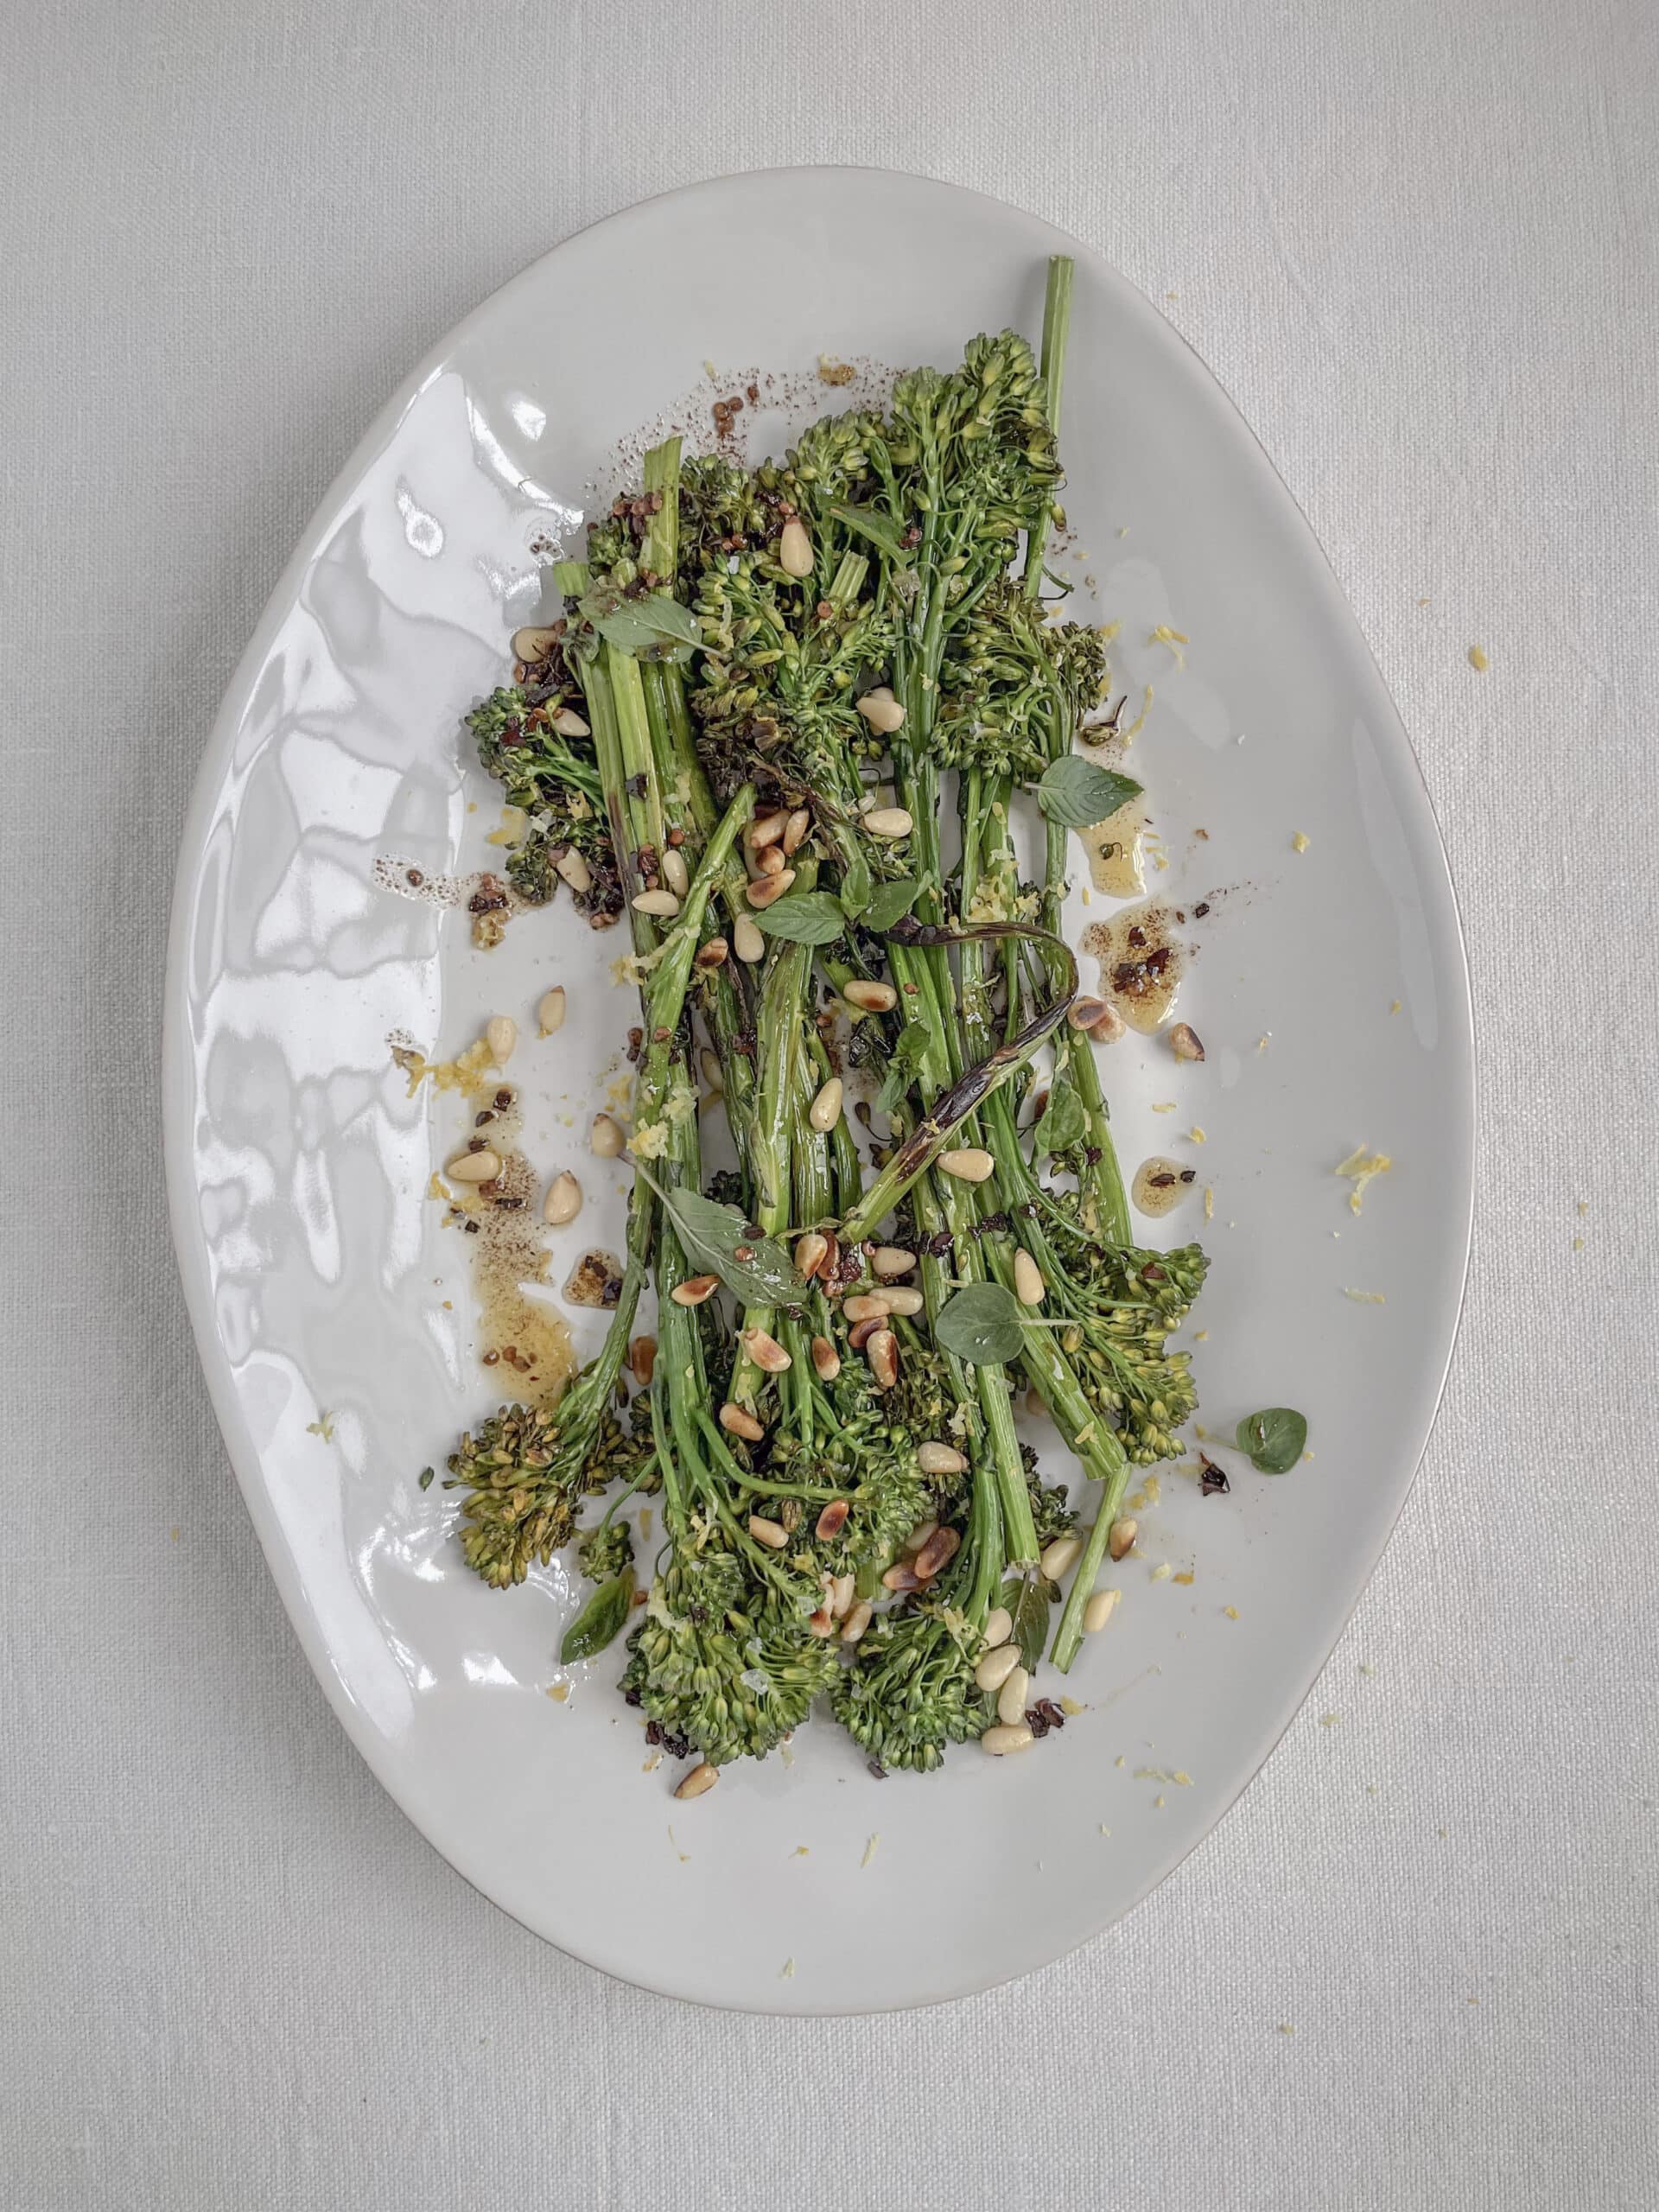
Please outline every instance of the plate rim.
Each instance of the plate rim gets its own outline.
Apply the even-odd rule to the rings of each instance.
[[[428,348],[365,425],[319,499],[274,584],[221,696],[194,772],[177,843],[165,950],[160,1099],[169,1231],[199,1363],[232,1471],[290,1625],[334,1713],[376,1781],[409,1824],[480,1897],[543,1943],[611,1979],[665,2000],[763,2017],[863,2017],[951,2003],[1039,1972],[1091,1943],[1133,1912],[1226,1821],[1274,1753],[1326,1665],[1371,1581],[1416,1484],[1440,1416],[1467,1306],[1478,1179],[1478,1035],[1463,914],[1446,843],[1412,736],[1367,634],[1310,519],[1222,379],[1176,326],[1100,251],[1027,208],[938,176],[873,163],[779,164],[714,175],[651,194],[572,230],[479,299]],[[885,2003],[813,2005],[719,1997],[647,1980],[524,1918],[474,1879],[407,1805],[382,1762],[382,1739],[363,1721],[298,1580],[274,1511],[259,1450],[248,1430],[216,1320],[197,1208],[192,1110],[197,1101],[189,1040],[188,926],[207,849],[205,835],[255,682],[342,499],[431,379],[505,296],[531,283],[575,241],[611,227],[623,232],[666,203],[805,176],[878,178],[980,206],[988,217],[1027,224],[1048,251],[1067,251],[1101,276],[1125,310],[1156,325],[1222,404],[1243,442],[1301,524],[1300,542],[1311,551],[1305,578],[1319,593],[1319,613],[1359,645],[1399,741],[1387,749],[1410,765],[1427,860],[1440,863],[1450,927],[1440,950],[1449,989],[1445,1023],[1463,1061],[1452,1138],[1459,1192],[1448,1275],[1456,1283],[1443,1351],[1429,1380],[1429,1401],[1394,1509],[1365,1553],[1353,1595],[1332,1637],[1278,1709],[1262,1720],[1260,1751],[1201,1834],[1173,1847],[1132,1894],[1115,1903],[1081,1939],[1068,1938],[1011,1972],[971,1976],[957,1986]]]

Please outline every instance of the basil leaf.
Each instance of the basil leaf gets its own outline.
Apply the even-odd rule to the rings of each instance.
[[[787,892],[768,906],[753,911],[751,918],[765,934],[786,941],[811,946],[832,943],[843,933],[848,923],[840,902],[828,891]]]
[[[1006,1363],[1018,1356],[1023,1341],[1021,1309],[1013,1293],[999,1283],[972,1284],[957,1292],[941,1310],[933,1332],[939,1345],[970,1364]]]
[[[920,882],[915,879],[905,878],[875,886],[861,913],[855,917],[864,927],[876,934],[885,934],[910,911],[920,892]]]
[[[1018,1596],[1009,1608],[1013,1624],[1011,1639],[1019,1644],[1022,1662],[1029,1673],[1035,1671],[1041,1661],[1046,1639],[1049,1609],[1059,1594],[1057,1584],[1039,1574],[1020,1585]],[[1002,1592],[1005,1601],[1010,1592],[1007,1585]]]
[[[742,1303],[759,1305],[795,1305],[804,1300],[808,1290],[786,1248],[777,1239],[749,1235],[745,1217],[737,1208],[708,1198],[699,1192],[675,1187],[659,1192],[687,1259],[696,1272],[715,1273]]]
[[[928,1039],[920,1022],[910,1022],[901,1030],[887,1061],[883,1078],[874,1102],[876,1111],[891,1116],[905,1098],[926,1053]]]
[[[702,645],[702,629],[693,611],[662,593],[629,598],[613,586],[601,585],[588,592],[579,601],[580,611],[605,639],[632,653],[690,649]]]
[[[1236,1447],[1247,1453],[1256,1471],[1274,1475],[1288,1471],[1300,1460],[1306,1442],[1307,1423],[1304,1415],[1291,1408],[1274,1408],[1253,1413],[1239,1421],[1236,1433]]]
[[[1062,1071],[1055,1072],[1046,1104],[1033,1130],[1034,1155],[1039,1158],[1068,1151],[1083,1141],[1087,1133],[1087,1112],[1070,1076]]]
[[[1103,769],[1075,754],[1067,754],[1050,764],[1037,785],[1036,797],[1040,810],[1051,820],[1069,827],[1084,828],[1103,821],[1141,791],[1142,786],[1123,775]]]
[[[636,1573],[631,1564],[613,1578],[598,1587],[565,1631],[558,1650],[562,1664],[591,1659],[613,1642],[626,1623],[632,1610]]]
[[[893,559],[908,563],[913,558],[912,550],[905,543],[906,527],[890,516],[875,508],[838,503],[830,505],[830,514]]]

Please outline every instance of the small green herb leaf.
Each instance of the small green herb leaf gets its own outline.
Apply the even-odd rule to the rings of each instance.
[[[910,1022],[900,1032],[889,1057],[875,1102],[876,1111],[891,1116],[904,1099],[927,1052],[927,1035],[920,1022]]]
[[[1274,1408],[1255,1412],[1240,1421],[1235,1435],[1238,1449],[1247,1453],[1256,1471],[1273,1475],[1286,1472],[1299,1462],[1306,1445],[1308,1426],[1304,1415],[1291,1408]]]
[[[835,518],[893,559],[907,563],[913,558],[912,550],[905,544],[906,528],[893,518],[873,507],[835,503],[829,511]]]
[[[1139,795],[1143,786],[1116,772],[1104,770],[1075,754],[1067,754],[1051,763],[1038,784],[1036,796],[1039,808],[1049,819],[1070,827],[1084,828],[1104,820],[1130,799]]]
[[[735,1207],[712,1200],[696,1192],[676,1188],[659,1192],[688,1261],[696,1271],[715,1274],[741,1302],[760,1305],[795,1305],[804,1300],[808,1288],[785,1246],[774,1238],[750,1236],[744,1217]]]
[[[599,1586],[566,1630],[559,1648],[560,1662],[567,1664],[592,1658],[611,1643],[626,1622],[632,1605],[635,1586],[635,1571],[631,1564],[614,1577]]]
[[[1013,1293],[999,1283],[972,1284],[957,1292],[940,1311],[934,1332],[938,1344],[970,1364],[1006,1363],[1018,1356],[1023,1339],[1021,1309]]]
[[[613,586],[600,585],[588,591],[579,601],[580,610],[603,638],[627,652],[677,655],[702,644],[702,631],[693,611],[662,593],[629,598]]]
[[[864,927],[877,934],[885,934],[911,910],[922,887],[918,880],[908,877],[875,886],[859,919]]]
[[[1063,1070],[1057,1070],[1042,1113],[1033,1130],[1034,1155],[1039,1158],[1067,1151],[1083,1141],[1087,1133],[1086,1110],[1070,1076]]]
[[[809,945],[829,944],[842,934],[848,924],[840,901],[827,891],[788,892],[769,906],[756,910],[751,917],[764,933],[784,941]]]
[[[423,1491],[429,1489],[435,1477],[435,1469],[429,1465],[423,1469],[419,1478],[419,1488]]]
[[[1046,1637],[1049,1610],[1058,1595],[1058,1585],[1038,1573],[1018,1586],[1018,1593],[1009,1609],[1013,1619],[1012,1639],[1020,1645],[1022,1662],[1028,1671],[1034,1671],[1041,1662]],[[1005,1602],[1013,1592],[1013,1586],[1004,1586],[1003,1595]]]

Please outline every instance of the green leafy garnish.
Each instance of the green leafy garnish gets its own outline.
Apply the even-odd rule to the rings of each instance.
[[[598,1587],[567,1629],[558,1647],[560,1662],[567,1664],[592,1658],[613,1642],[625,1624],[632,1610],[636,1580],[632,1564]]]
[[[1056,1071],[1045,1107],[1033,1130],[1033,1148],[1038,1158],[1064,1153],[1084,1141],[1087,1133],[1087,1113],[1072,1082],[1063,1069]]]
[[[1069,827],[1084,828],[1104,820],[1142,791],[1142,785],[1122,774],[1103,769],[1070,753],[1054,760],[1045,771],[1036,786],[1037,803],[1047,818]]]
[[[909,532],[896,519],[870,506],[836,504],[830,506],[830,514],[895,561],[904,562],[912,557],[906,541]]]
[[[1022,1582],[1009,1609],[1013,1623],[1012,1639],[1020,1645],[1022,1662],[1029,1672],[1039,1665],[1046,1639],[1049,1610],[1058,1594],[1058,1584],[1038,1573]],[[1009,1593],[1005,1587],[1005,1599]]]
[[[795,1305],[805,1298],[807,1287],[784,1244],[776,1238],[752,1234],[741,1211],[683,1187],[659,1191],[687,1259],[695,1271],[715,1274],[741,1300],[763,1306]]]
[[[1001,1284],[988,1282],[969,1285],[957,1293],[940,1311],[934,1328],[937,1342],[968,1363],[980,1365],[1005,1363],[1019,1357],[1023,1339],[1022,1310],[1013,1293]]]
[[[751,918],[764,933],[783,941],[814,946],[832,943],[843,933],[848,923],[840,900],[826,891],[791,892],[785,893],[768,906],[755,911]]]
[[[1307,1424],[1305,1415],[1291,1408],[1273,1408],[1253,1413],[1239,1421],[1235,1436],[1238,1448],[1246,1453],[1258,1471],[1274,1475],[1288,1471],[1300,1459],[1306,1443]]]
[[[702,633],[696,616],[690,608],[661,593],[631,597],[612,585],[600,585],[587,592],[579,603],[581,612],[605,639],[630,652],[684,655],[702,642]]]
[[[891,1116],[902,1102],[926,1056],[928,1041],[926,1033],[919,1023],[909,1023],[901,1030],[889,1056],[875,1102],[876,1111]]]
[[[911,877],[876,885],[861,913],[855,917],[867,929],[878,935],[890,931],[911,909],[920,892],[921,883]]]

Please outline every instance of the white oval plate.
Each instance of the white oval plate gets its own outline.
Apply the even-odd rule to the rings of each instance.
[[[531,1928],[594,1965],[668,1993],[780,2012],[864,2010],[954,1997],[1032,1968],[1085,1940],[1143,1896],[1224,1812],[1303,1699],[1386,1540],[1424,1446],[1452,1342],[1469,1237],[1473,1104],[1467,982],[1446,861],[1407,739],[1358,629],[1302,517],[1211,376],[1143,299],[1094,256],[1034,219],[944,185],[877,171],[804,170],[730,178],[645,204],[569,240],[478,308],[421,366],[368,433],[300,545],[239,667],[209,743],[183,840],[169,960],[165,1107],[174,1233],[210,1389],[248,1504],[304,1647],[355,1743],[408,1815],[462,1873]],[[426,1188],[460,1126],[454,1100],[410,1100],[385,1045],[394,1030],[454,1052],[498,1008],[521,1020],[555,974],[569,983],[572,1017],[556,1043],[519,1046],[532,1160],[580,1168],[589,1208],[560,1238],[553,1280],[589,1242],[620,1243],[624,1176],[587,1159],[579,1135],[632,1004],[607,976],[620,939],[588,933],[563,906],[519,918],[496,954],[474,952],[464,921],[379,888],[373,863],[391,853],[434,872],[486,865],[499,796],[471,760],[459,717],[504,675],[507,635],[543,605],[535,538],[573,544],[621,440],[700,391],[678,418],[708,435],[706,364],[811,374],[819,354],[948,365],[976,330],[1039,326],[1046,256],[1078,258],[1065,392],[1066,502],[1131,700],[1156,693],[1132,762],[1147,783],[1168,865],[1152,885],[1187,906],[1217,893],[1182,1006],[1210,1048],[1201,1068],[1132,1037],[1103,1064],[1127,1167],[1155,1148],[1189,1156],[1216,1195],[1198,1376],[1213,1430],[1264,1402],[1305,1408],[1315,1458],[1278,1480],[1232,1459],[1229,1497],[1166,1470],[1112,1630],[1089,1641],[1065,1689],[1089,1708],[1019,1761],[957,1751],[938,1776],[874,1780],[828,1724],[694,1804],[675,1805],[614,1686],[618,1652],[562,1677],[555,1649],[572,1600],[560,1565],[506,1596],[486,1592],[457,1560],[450,1499],[416,1474],[492,1403],[457,1245]],[[1333,1165],[1363,1141],[1395,1160],[1355,1220]],[[1201,1230],[1197,1198],[1151,1241]],[[1149,633],[1161,623],[1185,634],[1185,666]]]

